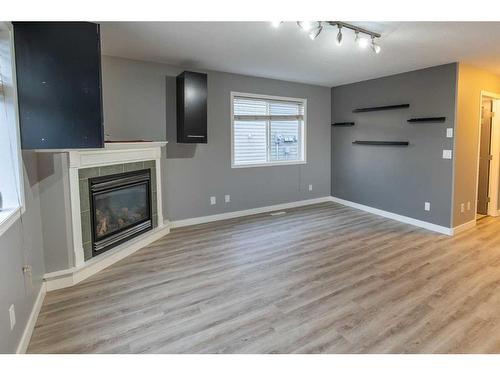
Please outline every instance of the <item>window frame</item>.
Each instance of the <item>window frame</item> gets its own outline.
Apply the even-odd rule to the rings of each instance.
[[[13,106],[14,121],[7,124],[9,128],[8,136],[13,135],[14,151],[14,160],[12,160],[14,170],[16,174],[15,179],[17,184],[16,188],[19,195],[19,200],[18,205],[2,211],[0,211],[0,236],[6,232],[24,213],[26,209],[25,202],[25,193],[21,144],[19,121],[16,72],[14,42],[14,32],[12,22],[0,22],[0,32],[8,34],[10,47],[9,51],[10,67],[10,74],[6,77],[11,80],[13,89],[11,93]],[[3,95],[7,95],[4,90]]]
[[[230,112],[231,144],[231,168],[248,168],[274,166],[299,165],[307,164],[307,98],[299,98],[268,95],[230,91]],[[304,111],[303,118],[303,123],[301,131],[301,136],[302,144],[300,145],[302,157],[300,160],[282,161],[276,161],[261,163],[235,164],[235,158],[234,160],[235,153],[234,130],[234,97],[242,97],[259,99],[302,103]]]

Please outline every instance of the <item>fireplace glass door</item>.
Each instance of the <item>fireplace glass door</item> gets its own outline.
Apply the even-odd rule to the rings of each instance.
[[[152,228],[150,193],[150,173],[148,169],[140,171],[95,178],[90,180],[90,186],[93,218],[92,224],[93,254],[102,252]]]

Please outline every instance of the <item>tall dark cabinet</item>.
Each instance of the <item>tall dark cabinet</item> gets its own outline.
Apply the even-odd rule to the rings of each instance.
[[[177,77],[177,143],[207,143],[207,74],[185,71]]]
[[[100,32],[98,24],[83,22],[14,22],[14,35],[17,83],[22,149],[103,148],[104,142],[101,84]]]

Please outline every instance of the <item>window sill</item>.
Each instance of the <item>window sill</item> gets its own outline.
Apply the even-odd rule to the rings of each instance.
[[[287,162],[273,162],[269,163],[251,164],[244,164],[236,165],[232,164],[231,167],[234,168],[246,168],[257,167],[278,166],[301,165],[303,165],[307,163],[306,161],[291,161]]]
[[[5,209],[1,211],[0,212],[0,236],[1,236],[20,218],[22,211],[21,207],[16,207],[18,208],[9,209]]]

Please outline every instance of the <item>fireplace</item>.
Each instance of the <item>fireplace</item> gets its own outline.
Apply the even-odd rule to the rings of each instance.
[[[92,254],[97,255],[132,238],[152,229],[151,190],[151,173],[149,168],[141,170],[91,178],[89,180],[90,205],[91,215]]]

